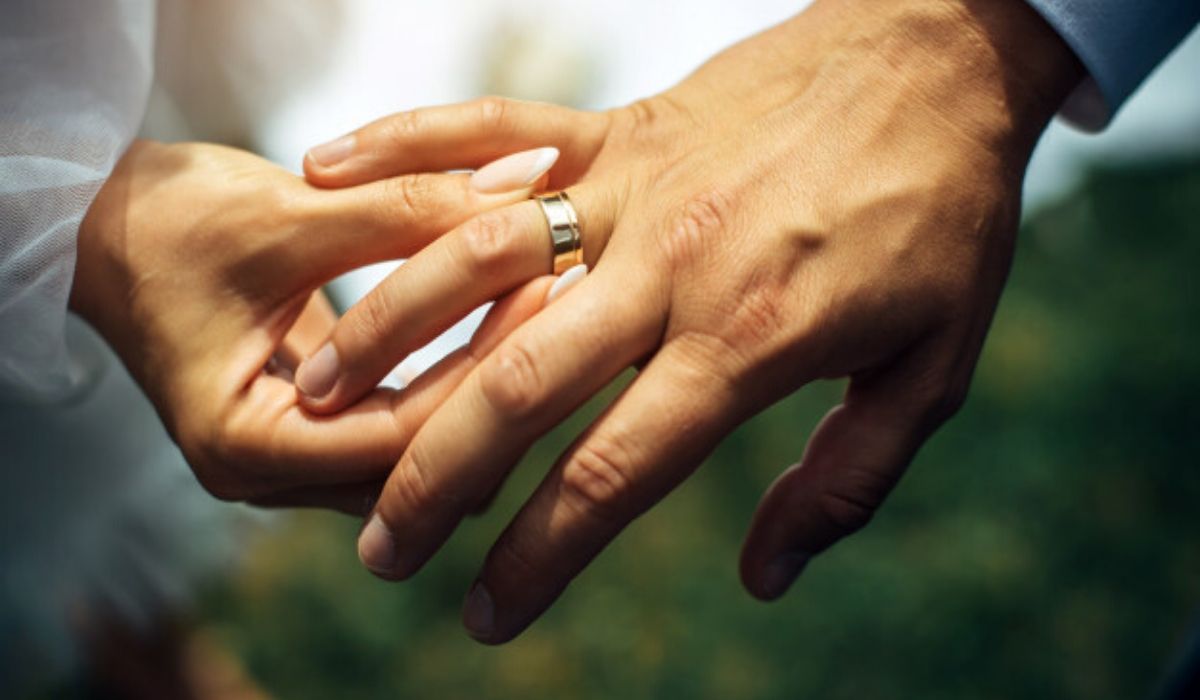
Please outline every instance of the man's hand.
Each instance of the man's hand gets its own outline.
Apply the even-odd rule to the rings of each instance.
[[[735,426],[816,378],[850,377],[845,399],[816,428],[801,462],[773,483],[754,517],[740,563],[745,586],[763,600],[781,596],[810,558],[866,524],[927,437],[958,410],[1010,265],[1025,163],[1041,130],[1081,76],[1081,67],[1063,42],[1024,3],[954,0],[854,3],[823,0],[801,16],[726,51],[673,90],[603,115],[495,100],[397,115],[359,130],[338,162],[307,162],[307,176],[315,184],[343,187],[419,168],[471,167],[500,153],[549,142],[564,152],[550,186],[567,187],[579,213],[589,277],[553,306],[518,328],[477,366],[422,426],[391,474],[358,544],[363,562],[381,576],[400,579],[417,572],[471,509],[489,494],[535,440],[630,365],[645,366],[639,376],[567,450],[492,549],[464,608],[465,625],[481,642],[503,643],[528,626],[619,531],[686,477]],[[347,315],[334,334],[344,378],[329,394],[304,399],[309,408],[326,413],[349,405],[412,346],[380,343],[411,322],[414,301],[428,297],[428,265],[458,276],[460,301],[481,302],[550,267],[547,226],[535,203],[526,202],[476,217],[423,251]],[[459,161],[440,157],[450,144]]]

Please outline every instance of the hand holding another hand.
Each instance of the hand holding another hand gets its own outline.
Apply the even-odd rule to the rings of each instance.
[[[476,166],[502,153],[551,143],[564,153],[549,186],[567,188],[579,211],[585,258],[594,271],[563,300],[523,324],[478,363],[421,426],[388,479],[358,546],[365,564],[383,577],[404,578],[418,570],[539,437],[629,366],[643,366],[640,375],[561,457],[491,551],[465,606],[464,622],[478,640],[503,643],[529,625],[620,530],[684,479],[735,426],[817,378],[850,377],[845,399],[815,430],[800,464],[784,472],[763,498],[742,554],[742,579],[754,596],[780,596],[810,558],[866,523],[927,437],[960,406],[1008,269],[1016,229],[1023,171],[1037,137],[1082,72],[1071,52],[1039,17],[1021,3],[907,1],[864,5],[819,1],[807,12],[720,55],[677,87],[628,107],[599,114],[498,100],[405,113],[376,122],[340,141],[338,157],[305,163],[310,183],[345,188],[402,173]],[[473,218],[420,252],[338,323],[320,373],[324,381],[302,402],[323,415],[351,406],[434,327],[549,270],[550,252],[545,221],[535,202],[521,202]]]
[[[249,153],[214,145],[138,142],[127,152],[89,210],[81,228],[71,306],[101,332],[151,399],[203,485],[218,497],[278,505],[317,505],[362,513],[421,422],[490,347],[541,306],[551,279],[532,278],[496,307],[471,347],[454,354],[403,393],[374,389],[363,401],[337,416],[320,417],[300,408],[291,375],[297,364],[327,337],[337,318],[317,288],[336,275],[371,262],[409,255],[474,213],[528,197],[536,182],[513,183],[509,191],[479,192],[465,175],[425,174],[393,178],[339,191],[322,190]]]

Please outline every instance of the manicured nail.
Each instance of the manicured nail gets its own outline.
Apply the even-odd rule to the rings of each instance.
[[[471,177],[471,186],[478,192],[490,194],[508,192],[524,188],[533,184],[552,167],[559,157],[559,150],[553,147],[544,147],[511,155],[492,162],[475,172]]]
[[[356,145],[356,138],[352,133],[338,138],[332,141],[311,148],[308,152],[308,156],[321,167],[332,167],[347,159],[354,152]]]
[[[390,531],[377,512],[375,513],[361,533],[358,542],[358,553],[360,560],[368,569],[378,574],[389,574],[393,572],[396,560],[395,541]]]
[[[810,558],[807,554],[800,552],[789,552],[779,556],[765,567],[763,574],[763,593],[769,598],[773,599],[782,595],[791,585],[804,568]]]
[[[318,352],[304,361],[298,368],[295,374],[295,383],[299,390],[311,398],[320,398],[328,394],[333,388],[337,381],[339,372],[339,359],[337,349],[331,342],[327,342]]]
[[[548,305],[575,285],[586,276],[588,269],[587,264],[580,264],[570,268],[562,273],[554,282],[547,294],[544,305]]]
[[[487,590],[481,582],[476,581],[469,592],[463,610],[463,623],[470,634],[477,639],[485,640],[491,636],[494,631],[494,607],[492,599]]]

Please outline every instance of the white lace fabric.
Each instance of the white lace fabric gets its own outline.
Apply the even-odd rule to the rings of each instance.
[[[67,303],[73,274],[78,226],[93,197],[136,133],[144,111],[151,81],[155,6],[151,0],[6,0],[0,30],[0,397],[25,396],[51,401],[73,393],[84,379],[80,367],[71,362],[65,338]]]

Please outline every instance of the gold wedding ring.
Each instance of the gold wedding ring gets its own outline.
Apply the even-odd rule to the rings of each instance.
[[[553,255],[552,273],[558,275],[582,262],[582,246],[577,213],[565,191],[536,196],[549,226]]]

